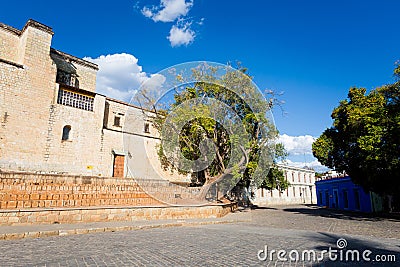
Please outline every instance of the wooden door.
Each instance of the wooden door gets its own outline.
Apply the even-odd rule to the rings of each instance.
[[[125,163],[124,155],[115,155],[114,159],[113,172],[113,177],[117,177],[122,178],[124,177],[124,161]]]

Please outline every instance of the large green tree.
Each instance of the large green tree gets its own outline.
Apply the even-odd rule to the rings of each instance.
[[[278,132],[274,125],[273,120],[267,115],[275,102],[275,98],[272,94],[267,102],[260,92],[255,89],[252,77],[247,74],[247,69],[229,70],[221,76],[217,75],[218,69],[207,68],[194,69],[189,80],[197,80],[193,84],[188,83],[177,73],[176,78],[183,86],[176,88],[172,96],[165,98],[173,100],[167,105],[158,108],[156,104],[152,105],[157,115],[154,121],[154,125],[162,135],[163,141],[169,141],[169,136],[179,135],[178,144],[171,142],[163,142],[159,148],[159,158],[165,169],[175,170],[182,173],[193,173],[197,184],[203,186],[201,199],[212,185],[218,184],[218,188],[231,188],[238,182],[245,186],[261,186],[283,190],[288,186],[283,175],[274,169],[268,176],[269,169],[278,159],[286,156],[286,152],[282,144],[274,144],[278,136]],[[200,170],[192,170],[186,166],[185,160],[181,160],[177,165],[172,157],[180,152],[190,165],[197,159],[200,163],[212,159],[207,168]],[[267,150],[267,155],[260,153]],[[174,127],[177,125],[183,125],[183,127]],[[166,124],[171,126],[165,128]],[[176,153],[165,153],[171,151]]]
[[[334,122],[332,127],[325,130],[319,138],[312,145],[313,154],[322,164],[334,169],[348,173],[355,183],[360,184],[366,189],[385,194],[394,195],[399,195],[400,189],[400,68],[398,64],[394,72],[395,82],[375,89],[367,93],[366,88],[350,88],[348,95],[348,99],[341,101],[338,107],[334,109],[331,116]]]

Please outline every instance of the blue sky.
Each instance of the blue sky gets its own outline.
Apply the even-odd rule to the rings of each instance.
[[[310,136],[317,137],[331,124],[330,113],[340,100],[346,98],[348,89],[352,86],[361,86],[369,89],[393,81],[392,72],[395,62],[400,59],[400,35],[398,31],[398,12],[400,8],[400,1],[358,1],[354,0],[316,1],[279,1],[185,0],[129,1],[125,0],[111,1],[9,1],[2,3],[0,14],[1,22],[21,29],[28,19],[32,18],[53,28],[55,34],[51,45],[55,48],[79,57],[88,57],[99,64],[101,69],[99,89],[117,95],[134,90],[146,77],[172,65],[195,60],[205,60],[223,63],[239,61],[248,68],[256,83],[262,89],[271,89],[277,92],[284,92],[280,99],[285,100],[284,115],[279,108],[274,111],[276,123],[291,153],[290,161],[311,163],[314,159],[310,153]],[[114,83],[105,85],[100,82],[115,79]]]

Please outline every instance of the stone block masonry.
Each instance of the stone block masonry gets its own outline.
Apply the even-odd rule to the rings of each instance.
[[[0,209],[48,208],[77,207],[110,206],[159,206],[163,204],[145,193],[133,179],[129,178],[112,178],[85,176],[62,175],[50,174],[40,174],[20,172],[0,172]]]
[[[183,219],[197,219],[218,218],[222,217],[236,209],[236,204],[219,204],[203,206],[171,206],[149,207],[92,207],[70,208],[58,208],[48,209],[44,208],[12,210],[0,210],[0,226],[5,225],[13,226],[20,225],[51,224],[65,224],[78,223],[101,222],[124,221],[137,221]]]
[[[235,204],[220,204],[196,207],[184,206],[168,206],[149,195],[131,178],[119,178],[49,174],[42,174],[22,172],[0,172],[0,225],[26,225],[37,224],[121,221],[181,219],[198,218],[214,218],[221,217],[235,209]],[[155,187],[159,185],[156,181]]]

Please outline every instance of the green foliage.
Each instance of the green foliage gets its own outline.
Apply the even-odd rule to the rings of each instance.
[[[176,90],[173,96],[173,102],[170,109],[178,116],[173,117],[174,122],[186,122],[179,134],[179,150],[185,158],[192,161],[202,156],[202,140],[211,140],[215,147],[215,157],[211,164],[205,169],[205,183],[224,173],[229,174],[232,178],[231,183],[240,177],[243,183],[248,185],[252,176],[257,168],[260,161],[260,151],[262,147],[271,146],[276,158],[281,159],[288,156],[282,144],[270,145],[279,135],[273,123],[266,115],[271,106],[262,101],[253,91],[254,87],[250,76],[246,74],[246,69],[242,68],[240,76],[235,72],[228,72],[221,78],[223,82],[217,79],[213,69],[209,68],[206,72],[193,70],[193,77],[201,81],[187,86],[181,90]],[[286,189],[287,185],[281,178],[281,173],[275,169],[272,174],[263,176],[263,181],[258,181],[258,185],[263,184],[272,188]],[[244,134],[225,127],[213,117],[215,108],[214,104],[226,107],[221,113],[226,112],[222,121],[232,121],[230,125],[240,125],[245,129]],[[162,165],[166,169],[182,171],[171,164],[163,153],[163,147],[159,146],[158,155]],[[168,110],[159,111],[160,115],[155,119],[154,126],[161,132]],[[206,102],[194,105],[182,105],[194,99],[208,99],[206,98],[216,99],[218,103]],[[224,84],[229,88],[240,87],[243,94],[239,95],[220,84]],[[240,147],[240,155],[233,154],[233,147]],[[184,78],[177,74],[177,81],[184,83]],[[229,161],[238,161],[235,165],[229,167]],[[170,135],[177,129],[171,129]],[[246,140],[245,144],[240,142],[240,140]],[[251,106],[245,101],[251,101]],[[170,150],[177,149],[171,146]],[[197,117],[194,119],[187,119]]]
[[[398,194],[400,186],[400,85],[398,80],[394,83],[377,88],[366,94],[365,88],[350,88],[347,100],[343,100],[332,112],[333,126],[325,130],[321,136],[314,142],[312,147],[314,156],[323,164],[339,171],[346,171],[356,183],[360,184],[365,188],[379,193]],[[400,70],[399,65],[396,66],[395,75],[399,76]]]
[[[263,182],[261,186],[263,188],[270,190],[276,189],[282,192],[288,188],[290,184],[286,179],[283,171],[279,169],[275,166],[276,167],[271,168],[266,178]]]

